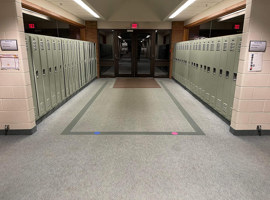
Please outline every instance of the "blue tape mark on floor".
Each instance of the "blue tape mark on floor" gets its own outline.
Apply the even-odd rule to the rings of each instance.
[[[94,132],[95,135],[99,135],[101,133],[99,132]]]

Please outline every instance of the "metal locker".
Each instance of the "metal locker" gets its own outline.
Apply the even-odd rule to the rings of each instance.
[[[41,63],[42,71],[42,75],[44,91],[45,102],[46,110],[47,112],[51,110],[52,108],[51,99],[50,84],[50,80],[48,67],[47,58],[46,45],[46,41],[44,36],[38,36],[39,44],[40,59]]]
[[[68,48],[69,50],[68,40],[66,39],[62,39],[62,44],[63,58],[64,74],[65,89],[66,97],[69,97],[70,96],[69,79],[69,59]]]
[[[38,108],[39,117],[44,116],[42,115],[46,114],[46,109],[45,96],[43,74],[42,76],[43,71],[42,69],[40,56],[39,47],[39,41],[38,36],[30,35],[31,47],[32,61],[34,73],[34,75],[36,86],[36,92],[37,96]]]
[[[94,55],[93,57],[94,52],[93,43],[89,43],[90,53],[90,80],[93,80],[94,76]]]
[[[81,86],[84,86],[85,84],[85,73],[84,58],[84,50],[83,43],[81,40],[79,43],[80,59],[80,63],[81,79]]]
[[[57,39],[57,55],[59,67],[59,76],[60,80],[61,94],[62,100],[64,100],[66,96],[65,81],[64,72],[63,55],[64,53],[62,49],[63,45],[62,43],[62,39],[58,39],[57,37],[56,41]]]
[[[89,81],[89,54],[87,42],[84,42],[84,49],[85,61],[84,59],[85,67],[85,73],[86,83],[90,82]]]
[[[58,43],[56,38],[51,38],[52,42],[52,50],[53,60],[53,64],[54,70],[53,68],[55,79],[55,84],[56,94],[57,104],[58,104],[62,101],[61,88],[60,71],[59,62],[60,58],[58,58]]]
[[[46,42],[46,46],[47,62],[48,71],[50,86],[51,102],[52,107],[55,107],[57,104],[56,92],[55,79],[54,67],[53,58],[52,46],[51,37],[44,37]]]
[[[32,60],[33,60],[32,56],[30,39],[30,35],[26,34],[25,33],[26,46],[28,58],[29,67],[31,83],[32,93],[34,109],[35,115],[35,117],[36,121],[39,117],[38,108],[37,95],[36,82],[34,74],[35,73],[35,69],[34,69]]]
[[[228,37],[227,36],[223,37],[223,38],[221,50],[220,61],[219,76],[218,86],[217,93],[216,109],[217,109],[219,113],[222,113],[223,109],[224,111],[223,100],[223,94],[224,82],[226,78],[226,72],[225,68],[227,60],[228,46]]]
[[[73,50],[72,41],[68,39],[68,63],[69,79],[69,84],[70,94],[71,96],[74,92],[74,85],[73,70]]]
[[[75,84],[76,88],[76,91],[78,91],[80,87],[80,74],[79,59],[79,52],[78,45],[78,41],[74,41],[75,49],[75,56],[76,54],[75,58],[75,62],[74,60],[75,64],[76,74],[76,80],[75,78],[76,82]]]
[[[239,61],[241,47],[242,41],[242,35],[235,35],[235,38],[234,38],[236,42],[235,47],[234,56],[234,60],[232,64],[233,66],[232,70],[231,68],[232,77],[231,81],[232,81],[231,85],[231,89],[229,95],[230,98],[228,100],[228,106],[227,119],[231,120],[232,114],[233,104],[235,93],[236,84],[237,76]]]

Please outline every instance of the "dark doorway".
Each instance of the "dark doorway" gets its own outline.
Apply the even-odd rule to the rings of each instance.
[[[170,30],[99,30],[100,58],[100,73],[101,77],[168,77],[169,75],[170,40]]]

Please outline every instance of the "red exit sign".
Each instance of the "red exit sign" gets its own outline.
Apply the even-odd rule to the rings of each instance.
[[[138,28],[138,24],[134,23],[133,25],[132,23],[132,29],[137,29]]]
[[[31,29],[35,29],[35,24],[29,24],[29,28]]]
[[[241,29],[240,28],[240,26],[241,25],[238,24],[234,25],[234,29],[237,30]]]

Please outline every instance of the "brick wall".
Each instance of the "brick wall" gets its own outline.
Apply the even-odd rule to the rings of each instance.
[[[1,1],[0,12],[0,39],[16,39],[18,43],[18,51],[3,51],[2,52],[0,48],[0,54],[18,54],[19,60],[20,70],[0,70],[0,130],[4,129],[4,125],[10,125],[10,129],[32,129],[35,125],[35,121],[33,104],[29,71],[26,48],[25,43],[25,38],[22,14],[21,0],[9,0],[7,1]]]
[[[239,64],[237,85],[235,95],[231,127],[236,130],[256,130],[257,125],[262,125],[262,129],[266,130],[270,130],[270,27],[270,20],[268,19],[270,4],[270,0],[247,0],[247,5],[244,25],[243,38]],[[268,46],[266,51],[263,55],[263,67],[261,72],[248,72],[248,66],[249,52],[248,52],[250,40],[266,40]]]

